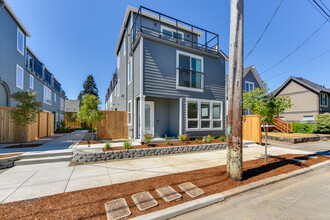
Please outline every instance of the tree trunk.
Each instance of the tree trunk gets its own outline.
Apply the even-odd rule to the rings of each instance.
[[[268,135],[268,128],[264,127],[265,135],[265,164],[267,164],[267,150],[268,142],[267,144],[268,139],[267,141]]]
[[[93,124],[91,124],[92,132],[92,141],[93,139]]]
[[[230,49],[228,83],[228,113],[227,148],[227,176],[237,181],[241,181],[243,176],[242,169],[242,120],[242,115],[243,111],[242,107],[243,95],[243,20],[244,0],[231,0],[231,6],[230,11],[231,15],[230,20]]]

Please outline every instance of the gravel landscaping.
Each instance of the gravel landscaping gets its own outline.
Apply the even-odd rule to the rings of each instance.
[[[116,199],[123,198],[125,199],[132,213],[128,218],[134,217],[163,209],[196,199],[191,197],[177,186],[185,182],[190,182],[203,190],[206,193],[195,198],[199,198],[228,190],[263,179],[300,169],[328,160],[328,158],[323,156],[317,155],[317,159],[310,157],[302,157],[305,155],[295,155],[289,154],[269,158],[266,165],[263,158],[249,161],[243,163],[243,181],[237,182],[226,177],[226,165],[169,175],[112,185],[73,192],[65,193],[29,200],[10,203],[0,205],[0,218],[3,219],[106,219],[105,203]],[[138,209],[131,197],[133,195],[147,190],[158,203],[158,206],[142,211]],[[182,195],[182,200],[169,202],[165,202],[154,190],[167,185],[171,186],[175,190]],[[301,159],[307,162],[301,163],[290,160],[290,158]]]

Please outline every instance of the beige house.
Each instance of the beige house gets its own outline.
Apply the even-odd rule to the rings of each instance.
[[[329,101],[330,89],[325,88],[324,86],[318,85],[304,78],[300,77],[295,77],[291,76],[283,85],[273,92],[275,96],[291,96],[293,106],[282,114],[280,117],[281,118],[288,121],[299,121],[306,122],[316,120],[316,116],[320,114],[325,113],[330,111]]]

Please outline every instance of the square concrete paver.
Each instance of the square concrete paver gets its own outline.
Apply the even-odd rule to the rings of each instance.
[[[131,197],[137,206],[139,210],[143,211],[144,210],[154,207],[158,205],[158,203],[152,196],[148,191],[144,191],[133,195]]]
[[[183,183],[177,186],[191,197],[194,198],[199,196],[205,193],[204,191],[196,186],[190,182],[187,182]]]
[[[105,203],[105,206],[107,217],[108,220],[114,220],[124,218],[132,214],[129,208],[125,199],[124,198],[120,198],[120,199],[113,200]]]
[[[182,196],[176,191],[171,187],[169,186],[162,186],[164,187],[157,188],[156,191],[159,195],[160,196],[167,202],[172,202],[170,201],[178,200],[182,199]]]

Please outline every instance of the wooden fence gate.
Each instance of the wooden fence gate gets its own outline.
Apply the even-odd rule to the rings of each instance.
[[[262,142],[262,134],[261,121],[259,116],[257,115],[247,115],[243,116],[243,140],[247,140],[254,141],[260,144],[261,146]]]
[[[15,124],[10,117],[10,111],[14,109],[14,107],[0,107],[0,143],[11,143],[28,142],[39,139],[39,138],[49,136],[54,134],[54,114],[46,112],[40,112],[37,117],[36,122],[30,125],[25,128],[15,125]]]
[[[97,125],[97,138],[100,139],[106,140],[111,139],[125,139],[128,137],[127,130],[127,112],[125,111],[100,111],[104,113],[104,117]]]

